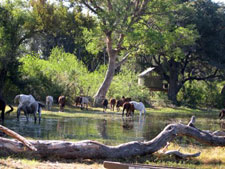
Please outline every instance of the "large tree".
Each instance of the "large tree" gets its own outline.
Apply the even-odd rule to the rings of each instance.
[[[225,41],[225,28],[224,30],[225,22],[224,7],[212,2],[209,0],[200,0],[196,1],[188,1],[177,6],[177,9],[167,15],[163,15],[156,17],[147,17],[143,24],[142,31],[145,32],[142,36],[143,36],[145,47],[141,56],[141,65],[151,66],[155,67],[155,69],[169,84],[168,97],[173,103],[177,103],[177,94],[186,82],[194,80],[207,80],[222,77],[225,61],[224,53],[225,51],[225,46],[223,45]],[[152,34],[154,34],[154,38],[152,38]],[[150,27],[154,29],[149,29]]]
[[[86,64],[89,70],[93,70],[93,64],[95,59],[94,56],[85,49],[86,43],[84,33],[86,29],[88,30],[94,27],[95,23],[91,16],[89,16],[82,12],[81,7],[77,6],[72,9],[64,3],[60,2],[61,3],[51,3],[46,0],[31,0],[30,2],[32,9],[32,15],[36,18],[37,22],[37,26],[39,31],[39,33],[34,36],[30,41],[30,50],[34,51],[39,53],[42,57],[47,59],[50,55],[52,49],[56,47],[62,47],[65,52],[73,53],[81,60]]]
[[[154,4],[156,2],[152,0],[144,0],[140,1],[136,0],[132,1],[126,0],[95,0],[97,1],[83,0],[75,1],[71,0],[71,2],[81,5],[90,11],[95,18],[96,16],[100,26],[100,29],[105,38],[105,43],[106,49],[109,59],[108,64],[108,68],[106,73],[105,78],[102,84],[94,97],[95,97],[95,103],[98,104],[105,97],[109,87],[113,79],[115,73],[115,69],[123,63],[127,58],[131,48],[132,42],[126,41],[126,37],[134,31],[134,25],[138,23],[142,18],[144,16],[149,13],[151,2]]]
[[[6,79],[12,78],[10,79],[15,80],[16,75],[18,66],[19,65],[18,61],[18,57],[21,56],[21,55],[24,50],[25,49],[21,47],[26,41],[27,39],[33,35],[35,31],[34,26],[35,25],[34,21],[31,16],[27,7],[22,1],[16,1],[12,3],[11,1],[5,0],[0,3],[0,95],[3,94],[3,89]],[[29,25],[28,23],[29,20]]]

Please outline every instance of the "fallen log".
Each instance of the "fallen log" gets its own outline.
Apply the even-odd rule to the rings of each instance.
[[[8,135],[22,142],[28,149],[33,151],[37,151],[37,149],[31,144],[30,143],[29,141],[28,141],[23,137],[17,133],[1,125],[0,126],[0,130],[7,134]]]
[[[90,159],[97,159],[114,158],[114,159],[137,156],[140,156],[156,152],[167,145],[167,142],[171,142],[175,137],[180,136],[185,136],[193,138],[198,141],[202,143],[207,144],[211,146],[225,146],[225,136],[218,136],[208,132],[202,131],[194,127],[188,125],[180,124],[169,124],[155,138],[149,141],[145,142],[140,142],[136,141],[130,142],[115,146],[108,146],[95,141],[87,140],[76,142],[63,141],[45,140],[41,140],[37,141],[33,140],[28,141],[38,150],[36,151],[32,151],[24,150],[24,145],[21,143],[15,140],[3,138],[0,137],[0,148],[14,153],[18,153],[23,152],[23,154],[28,154],[33,156],[67,158],[73,159],[77,158]]]

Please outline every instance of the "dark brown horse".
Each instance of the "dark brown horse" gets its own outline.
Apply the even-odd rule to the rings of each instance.
[[[110,101],[110,106],[113,111],[114,111],[114,108],[116,104],[116,99],[111,98]]]
[[[126,116],[128,117],[129,116],[133,116],[134,114],[134,109],[135,111],[134,105],[128,102],[125,102],[123,105],[122,117],[123,115],[124,117],[124,112],[126,109]]]
[[[82,97],[78,96],[77,96],[75,99],[75,106],[77,107],[79,104],[81,107]]]
[[[5,109],[7,105],[5,101],[3,100],[5,99],[0,98],[0,104],[1,118],[3,122],[4,120],[4,113],[7,113],[8,114],[13,111],[13,107],[12,106],[8,104],[8,105],[10,108],[11,109],[5,112]]]
[[[220,120],[224,118],[225,116],[225,109],[222,109],[220,112],[219,116]]]
[[[119,111],[119,108],[122,107],[125,102],[127,102],[131,101],[131,98],[126,98],[123,96],[122,95],[122,99],[119,100],[118,99],[116,103],[117,111]]]
[[[108,106],[108,100],[106,99],[105,98],[102,102],[103,108],[103,112],[105,112]]]
[[[65,96],[59,96],[58,100],[59,108],[60,106],[60,111],[64,112],[62,111],[64,111],[65,103],[66,101]]]

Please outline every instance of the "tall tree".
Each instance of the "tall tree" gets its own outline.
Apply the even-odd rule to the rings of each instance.
[[[33,27],[35,25],[29,13],[29,11],[26,5],[27,4],[20,1],[16,1],[12,3],[11,1],[7,0],[0,2],[0,94],[2,94],[4,85],[7,78],[13,78],[17,70],[19,64],[17,59],[21,54],[23,50],[22,49],[22,44],[24,44],[28,38],[32,36],[35,30]],[[29,22],[31,24],[28,24],[28,20]]]
[[[170,15],[151,18],[147,18],[144,23],[146,27],[144,30],[146,37],[144,42],[146,45],[145,55],[142,55],[143,60],[148,66],[152,66],[156,68],[155,70],[169,83],[168,98],[175,103],[177,103],[177,94],[186,82],[194,80],[207,80],[215,78],[222,77],[222,72],[224,68],[225,60],[224,54],[225,50],[224,46],[225,36],[225,30],[223,29],[225,25],[224,18],[225,20],[224,7],[212,2],[209,0],[197,0],[199,1],[182,2],[174,12],[170,12]],[[154,31],[155,39],[151,38]],[[153,29],[149,30],[150,25]]]
[[[91,17],[81,12],[81,7],[78,6],[72,9],[67,6],[63,2],[57,3],[51,3],[46,0],[31,0],[30,2],[32,9],[32,13],[36,19],[39,31],[39,33],[31,39],[30,44],[31,50],[38,52],[45,58],[48,58],[50,54],[52,49],[56,47],[61,47],[67,52],[71,53],[75,53],[77,57],[81,60],[92,70],[91,64],[93,55],[88,52],[85,48],[86,44],[83,33],[84,28],[88,30],[96,25],[94,21]]]
[[[103,82],[99,89],[95,95],[95,103],[98,104],[105,97],[109,87],[113,79],[115,73],[115,69],[123,63],[127,58],[130,52],[128,48],[131,48],[128,41],[126,45],[126,37],[134,31],[133,26],[141,20],[143,16],[149,12],[150,4],[151,1],[154,2],[153,0],[132,1],[126,0],[98,0],[94,1],[84,0],[75,1],[71,0],[71,2],[81,5],[88,9],[95,16],[96,16],[99,22],[100,28],[105,38],[106,49],[109,59],[108,64],[108,68]]]

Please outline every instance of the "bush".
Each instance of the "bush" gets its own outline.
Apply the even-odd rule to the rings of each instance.
[[[71,104],[74,102],[74,98],[79,95],[88,96],[94,96],[104,79],[107,68],[107,66],[105,65],[100,66],[99,69],[93,72],[89,72],[83,63],[77,59],[75,55],[69,53],[65,53],[62,49],[56,48],[52,50],[49,60],[43,60],[38,56],[32,55],[28,55],[20,60],[22,64],[20,70],[23,75],[23,79],[26,80],[26,87],[23,92],[33,94],[37,99],[44,100],[47,95],[51,95],[55,98],[58,98],[59,95],[65,95]],[[147,89],[144,89],[137,84],[137,74],[124,69],[115,76],[107,94],[107,98],[111,98],[111,97],[119,99],[123,96],[130,97],[134,100],[145,102],[148,99],[149,93]]]
[[[221,108],[222,106],[222,97],[220,93],[221,88],[218,84],[218,82],[213,82],[197,81],[193,81],[189,83],[186,83],[182,89],[178,94],[178,100],[184,104],[185,104],[192,107],[202,106],[207,107],[214,107]]]

